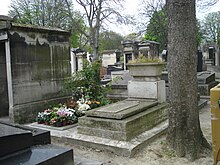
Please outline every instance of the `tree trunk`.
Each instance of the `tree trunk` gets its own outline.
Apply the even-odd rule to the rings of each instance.
[[[104,1],[100,0],[98,3],[97,10],[96,23],[94,29],[94,38],[93,53],[93,60],[98,60],[99,42],[99,36],[101,19],[102,3]]]
[[[168,25],[168,67],[169,89],[170,87],[169,94],[170,107],[169,114],[169,123],[167,139],[168,144],[176,151],[177,155],[181,157],[186,155],[189,159],[193,160],[197,158],[198,154],[201,150],[202,146],[207,145],[207,141],[204,138],[200,127],[198,106],[197,95],[197,81],[196,58],[197,47],[196,46],[196,27],[195,4],[195,0],[167,0],[167,9],[169,22]]]

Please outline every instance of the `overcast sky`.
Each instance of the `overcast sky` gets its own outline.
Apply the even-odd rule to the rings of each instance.
[[[212,12],[220,11],[220,0],[215,6],[209,7],[211,8],[205,11],[198,10],[197,12],[197,16],[199,19],[203,19],[207,13]],[[138,5],[138,1],[136,0],[126,0],[126,2],[125,9],[130,13],[135,13],[137,11]],[[1,0],[0,11],[0,15],[7,15],[8,13],[9,8],[11,0]],[[118,27],[120,26],[112,26],[112,29],[117,32],[125,35],[131,33],[133,29],[131,28],[133,27],[124,26]]]

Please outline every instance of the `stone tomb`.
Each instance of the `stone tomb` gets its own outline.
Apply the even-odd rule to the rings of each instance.
[[[3,165],[21,164],[24,165],[36,164],[47,165],[61,165],[59,164],[68,165],[73,165],[73,150],[71,149],[61,147],[50,144],[50,136],[48,136],[49,131],[39,131],[39,129],[33,129],[28,127],[18,126],[14,126],[10,124],[0,122],[0,164]]]
[[[156,101],[151,101],[144,99],[134,100],[136,99],[127,99],[122,101],[102,107],[86,112],[86,116],[80,118],[79,121],[77,131],[77,136],[75,136],[76,143],[90,147],[97,148],[103,150],[107,150],[119,155],[126,156],[133,156],[138,149],[139,149],[150,140],[156,136],[161,134],[167,127],[167,122],[163,122],[167,119],[167,104],[165,103],[160,104]]]
[[[24,131],[24,130],[13,127],[3,124],[0,123],[0,157],[7,156],[5,155],[11,154],[20,150],[26,149],[30,147],[32,144],[33,143],[32,134],[30,131]]]
[[[209,96],[210,94],[210,89],[217,85],[218,83],[219,82],[215,81],[215,73],[205,72],[201,72],[197,74],[198,88],[198,93],[199,91],[200,95],[205,96]]]

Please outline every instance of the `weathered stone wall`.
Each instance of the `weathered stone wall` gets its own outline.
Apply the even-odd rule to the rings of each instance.
[[[8,107],[9,109],[8,100],[8,95],[7,82],[6,65],[5,47],[5,43],[2,41],[0,41],[0,106],[1,104],[0,109],[0,116],[4,116],[8,115]]]
[[[33,121],[36,116],[37,112],[42,111],[44,107],[48,107],[48,104],[64,99],[68,94],[63,92],[64,86],[64,81],[70,74],[70,58],[69,33],[61,33],[53,31],[39,30],[22,29],[14,27],[9,31],[10,47],[11,56],[12,78],[13,104],[14,105],[10,111],[10,115],[11,119],[15,122],[21,123]]]

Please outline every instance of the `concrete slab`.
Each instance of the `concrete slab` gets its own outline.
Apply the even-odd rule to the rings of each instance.
[[[156,101],[150,101],[144,100],[140,101],[127,99],[128,100],[125,100],[115,103],[92,110],[86,112],[86,116],[97,117],[112,119],[123,119],[141,112],[145,110],[158,104],[158,102]]]
[[[112,152],[117,155],[128,157],[132,157],[141,149],[148,144],[153,140],[164,133],[165,133],[166,130],[168,126],[168,121],[164,121],[153,128],[149,130],[144,132],[135,138],[129,141],[125,141],[113,140],[110,139],[93,136],[79,134],[76,132],[76,128],[69,130],[65,130],[65,131],[61,133],[61,131],[53,130],[51,132],[52,137],[56,139],[56,141],[62,141],[62,143],[72,143],[72,144],[84,146],[106,151]]]
[[[32,147],[28,150],[21,152],[20,153],[8,158],[0,160],[0,164],[5,165],[19,164],[20,165],[31,165],[35,164],[48,165],[72,165],[74,164],[73,157],[73,150],[69,148],[64,148],[62,147],[49,144],[50,145],[44,145],[34,146]]]

